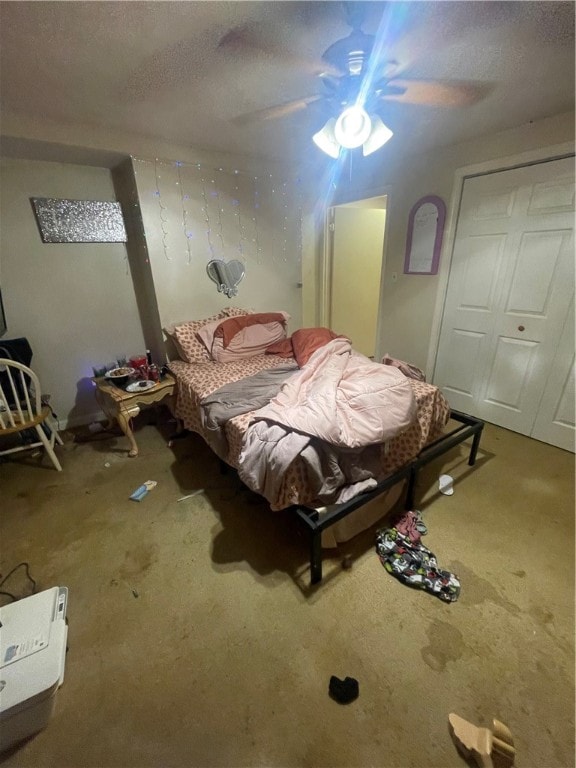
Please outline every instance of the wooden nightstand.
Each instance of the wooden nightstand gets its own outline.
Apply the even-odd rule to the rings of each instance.
[[[98,403],[110,420],[116,419],[120,427],[130,442],[129,457],[136,457],[138,453],[138,447],[131,426],[131,420],[139,414],[141,409],[153,405],[157,405],[161,403],[167,404],[172,411],[175,384],[175,380],[170,374],[166,374],[155,386],[149,389],[135,392],[129,392],[119,387],[104,377],[92,379],[96,386],[95,394]]]

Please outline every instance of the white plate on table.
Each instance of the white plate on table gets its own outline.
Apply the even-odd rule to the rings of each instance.
[[[149,380],[138,380],[140,381],[133,382],[126,387],[126,391],[130,393],[144,392],[152,388],[156,385],[156,382]]]

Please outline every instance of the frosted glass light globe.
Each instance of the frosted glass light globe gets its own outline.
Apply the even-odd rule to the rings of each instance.
[[[338,118],[334,127],[334,135],[339,144],[343,147],[349,149],[355,148],[361,146],[369,136],[372,128],[371,119],[365,110],[361,107],[355,105],[344,110]]]

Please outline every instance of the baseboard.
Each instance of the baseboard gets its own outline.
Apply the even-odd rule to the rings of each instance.
[[[72,418],[60,419],[57,422],[59,432],[68,429],[88,425],[94,422],[99,422],[107,419],[108,417],[101,411],[96,411],[96,412],[85,414],[81,414]]]

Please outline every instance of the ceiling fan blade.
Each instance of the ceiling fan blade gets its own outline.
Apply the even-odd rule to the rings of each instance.
[[[240,126],[258,121],[276,119],[284,117],[298,111],[305,109],[308,105],[317,101],[321,101],[324,97],[316,95],[314,96],[306,97],[270,107],[240,115],[232,119],[233,123]]]
[[[218,49],[232,52],[237,55],[249,53],[253,55],[271,57],[283,65],[294,66],[313,75],[340,75],[344,73],[334,65],[322,59],[316,59],[304,58],[278,46],[268,44],[258,39],[257,35],[247,27],[235,27],[222,37],[217,45]]]
[[[421,80],[407,80],[395,79],[388,82],[383,88],[382,99],[406,103],[433,106],[466,106],[476,103],[486,95],[486,87],[475,83],[455,82],[441,82]],[[388,86],[394,91],[390,93],[385,92]]]

